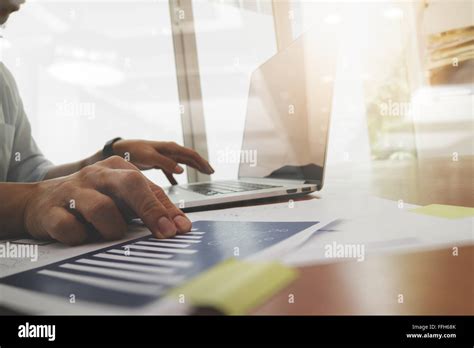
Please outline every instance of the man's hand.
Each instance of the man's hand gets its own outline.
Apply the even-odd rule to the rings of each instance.
[[[130,156],[130,162],[140,169],[143,170],[155,168],[163,170],[171,184],[176,184],[172,175],[183,173],[184,169],[179,164],[179,163],[188,165],[206,174],[211,174],[215,172],[208,162],[195,151],[172,142],[147,141],[143,140],[119,140],[113,144],[113,150],[116,155],[123,157]]]
[[[72,175],[42,182],[36,184],[29,195],[24,208],[24,229],[34,237],[39,238],[51,238],[69,245],[76,245],[85,242],[90,233],[97,233],[107,240],[120,239],[127,231],[126,219],[138,216],[157,238],[171,237],[178,233],[188,232],[191,228],[191,222],[185,217],[184,213],[173,205],[161,188],[155,185],[150,181],[132,164],[117,156],[113,156],[105,160],[84,168]],[[149,164],[146,153],[149,149],[136,156]],[[158,154],[158,159],[165,155]]]

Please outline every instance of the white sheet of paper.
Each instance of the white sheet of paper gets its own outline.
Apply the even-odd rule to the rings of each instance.
[[[409,251],[421,250],[469,244],[474,243],[474,219],[468,218],[455,220],[433,217],[410,212],[413,206],[404,206],[403,210],[396,207],[390,207],[390,203],[379,201],[383,208],[377,212],[372,211],[369,215],[361,215],[356,218],[329,225],[326,231],[320,231],[312,237],[302,246],[285,257],[283,261],[289,265],[298,266],[341,261],[341,259],[327,257],[326,252],[326,247],[334,243],[348,245],[363,245],[367,257],[374,253]]]

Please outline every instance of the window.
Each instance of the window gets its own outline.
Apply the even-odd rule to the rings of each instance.
[[[343,37],[343,41],[338,62],[338,72],[335,84],[335,88],[328,162],[336,162],[348,160],[367,161],[368,159],[411,158],[416,156],[415,140],[413,122],[406,107],[409,103],[413,89],[417,87],[415,74],[417,62],[414,58],[415,34],[412,15],[416,2],[388,1],[375,2],[309,1],[293,0],[292,5],[292,18],[291,25],[295,37],[307,30],[317,21],[324,21],[340,28]],[[390,108],[393,102],[402,112],[395,115],[385,111]]]
[[[253,70],[277,52],[271,1],[267,0],[259,1],[212,1],[192,0],[193,7],[202,94],[209,159],[216,171],[212,179],[233,179],[237,176],[249,88],[250,76]]]
[[[68,162],[86,157],[100,149],[106,141],[116,136],[182,142],[182,134],[168,0],[152,1],[143,0],[123,1],[58,1],[25,2],[19,12],[11,16],[4,31],[2,50],[3,60],[15,76],[32,126],[34,136],[45,155],[56,164]],[[166,179],[157,171],[147,171],[147,175],[159,184],[166,184]],[[177,181],[186,182],[186,175],[179,175]]]

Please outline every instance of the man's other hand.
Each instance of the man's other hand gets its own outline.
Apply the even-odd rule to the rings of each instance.
[[[184,170],[179,164],[184,164],[196,169],[203,173],[208,174],[214,173],[213,169],[208,162],[194,150],[181,146],[173,142],[166,142],[139,140],[119,140],[113,144],[113,150],[114,154],[123,157],[129,156],[128,160],[141,170],[145,170],[154,168],[163,170],[172,185],[176,183],[172,176],[174,174],[181,174]]]

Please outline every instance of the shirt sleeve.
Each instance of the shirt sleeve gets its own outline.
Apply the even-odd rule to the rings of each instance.
[[[7,181],[16,182],[32,182],[41,181],[47,173],[52,163],[43,156],[31,134],[31,127],[26,114],[24,110],[22,101],[19,95],[16,84],[13,77],[9,71],[3,66],[5,70],[5,76],[9,89],[10,87],[11,106],[10,110],[13,114],[13,124],[15,129],[12,152],[7,177]]]

